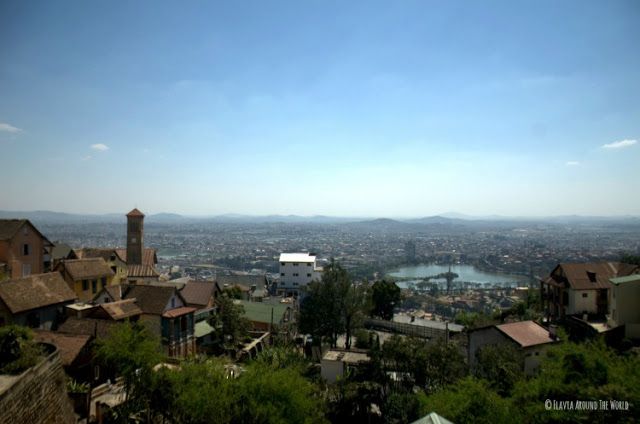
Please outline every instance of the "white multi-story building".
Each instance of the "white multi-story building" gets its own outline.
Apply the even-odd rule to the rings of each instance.
[[[279,260],[280,277],[277,290],[278,294],[298,295],[300,290],[312,281],[321,279],[322,268],[317,266],[315,255],[308,253],[281,253]]]

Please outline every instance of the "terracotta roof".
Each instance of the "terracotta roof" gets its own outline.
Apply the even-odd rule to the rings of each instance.
[[[143,217],[145,216],[141,211],[136,208],[135,208],[129,212],[126,216],[129,217]]]
[[[561,263],[553,270],[550,277],[558,284],[568,285],[570,288],[578,290],[601,289],[606,289],[612,287],[608,279],[628,275],[638,271],[640,267],[634,265],[617,262],[595,262],[593,263]]]
[[[193,307],[180,307],[178,308],[172,309],[161,315],[164,317],[169,318],[173,318],[194,312],[197,309]]]
[[[67,334],[82,335],[95,336],[98,338],[102,338],[107,337],[109,333],[119,322],[101,319],[83,318],[69,317],[64,323],[59,326],[58,332]]]
[[[0,219],[0,240],[9,240],[13,238],[13,237],[27,220],[25,219]]]
[[[0,219],[0,240],[4,241],[12,239],[18,231],[25,224],[27,224],[44,240],[45,244],[51,246],[52,244],[29,220],[25,219]]]
[[[214,294],[216,287],[216,282],[207,282],[190,281],[184,285],[180,292],[180,293],[185,300],[187,304],[198,306],[206,306],[209,302],[210,299]]]
[[[127,265],[127,277],[159,277],[159,273],[151,266],[147,265]]]
[[[18,279],[10,280],[0,283],[0,298],[6,304],[10,311],[14,314],[51,305],[74,301],[77,297],[57,271],[52,273],[36,274]]]
[[[129,288],[124,297],[126,299],[130,299],[135,298],[138,305],[142,311],[146,314],[160,315],[164,313],[167,306],[171,298],[177,291],[175,287],[144,285],[134,285]]]
[[[522,347],[526,347],[548,343],[554,342],[555,341],[547,330],[538,324],[532,321],[520,321],[522,322],[517,322],[499,325],[496,325],[496,328],[517,343]]]
[[[113,272],[106,262],[101,258],[88,258],[84,259],[66,260],[61,262],[58,268],[63,267],[69,274],[74,281],[111,276],[114,276]]]
[[[131,317],[141,315],[142,311],[139,306],[135,304],[135,299],[127,299],[123,300],[101,304],[99,307],[114,320],[120,320]]]
[[[51,343],[58,348],[63,366],[70,366],[80,354],[91,338],[91,335],[74,335],[42,330],[34,330],[34,339],[39,342]]]
[[[143,252],[142,263],[143,265],[154,266],[158,262],[157,260],[156,249],[150,248],[145,248]],[[114,249],[117,255],[126,263],[127,261],[127,252],[126,248],[118,248]]]
[[[122,285],[119,285],[115,284],[117,285],[108,286],[103,289],[104,290],[109,294],[113,301],[118,301],[122,299],[123,292],[127,291],[126,290],[126,286]],[[97,299],[100,294],[99,292],[96,297]]]
[[[102,258],[107,262],[111,261],[111,258],[116,255],[115,249],[109,248],[83,248],[79,249],[74,250],[79,259],[94,258]]]

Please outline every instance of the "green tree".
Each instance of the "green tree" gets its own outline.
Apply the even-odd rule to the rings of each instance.
[[[508,396],[516,383],[524,378],[524,373],[523,369],[524,357],[521,351],[511,344],[501,344],[497,345],[488,345],[484,346],[476,352],[477,360],[477,366],[475,371],[475,375],[488,381],[491,387],[495,390],[502,396]]]
[[[467,377],[456,384],[444,390],[439,391],[429,396],[420,396],[421,408],[421,414],[425,415],[431,412],[436,412],[445,418],[457,424],[494,424],[523,422],[522,418],[508,399],[504,399],[491,389],[486,382],[471,377]]]
[[[238,409],[233,421],[239,423],[292,423],[322,423],[326,422],[324,415],[325,410],[323,401],[317,387],[303,378],[295,368],[286,368],[274,367],[264,363],[257,362],[249,365],[246,371],[234,382],[237,386],[238,394],[236,405]]]
[[[454,320],[455,323],[465,326],[469,330],[476,328],[483,327],[489,325],[497,324],[497,320],[493,317],[489,315],[483,313],[471,312],[466,312],[462,311],[464,312],[459,312],[455,315]]]
[[[393,336],[383,344],[380,354],[382,359],[382,367],[388,371],[396,371],[405,377],[405,382],[408,386],[417,385],[430,392],[434,392],[454,383],[466,375],[467,371],[465,360],[458,345],[454,343],[447,343],[442,339],[430,342],[417,338],[406,338],[399,336]]]
[[[123,377],[125,391],[127,395],[127,402],[122,406],[120,415],[124,421],[130,414],[148,408],[152,379],[153,367],[161,361],[163,357],[160,352],[160,342],[158,338],[154,337],[144,325],[138,323],[132,324],[126,322],[116,325],[106,338],[98,340],[95,353],[96,361],[108,370],[112,370]]]
[[[236,382],[228,377],[224,361],[217,359],[212,359],[201,362],[188,361],[183,363],[179,370],[163,370],[156,375],[154,395],[156,395],[154,405],[158,409],[154,412],[161,412],[164,417],[169,418],[170,422],[189,424],[224,423],[234,422],[234,418],[239,414],[239,395]]]
[[[367,286],[363,284],[353,284],[349,273],[337,263],[332,260],[329,266],[325,267],[321,281],[310,283],[307,287],[307,295],[301,305],[299,324],[301,332],[311,334],[317,343],[323,338],[333,347],[337,346],[338,336],[346,333],[346,344],[348,349],[351,344],[351,335],[354,329],[358,326],[363,313],[367,307]]]
[[[0,374],[17,374],[35,365],[42,355],[42,349],[34,342],[32,333],[30,328],[12,325],[0,327]]]
[[[583,343],[564,342],[549,349],[542,361],[540,372],[532,379],[519,381],[512,392],[513,405],[520,405],[525,417],[535,417],[537,423],[612,422],[636,422],[640,403],[640,360],[636,354],[620,355],[607,347],[602,340]],[[612,399],[628,401],[630,405],[629,411],[612,410],[606,411],[599,411],[553,410],[549,411],[544,407],[547,399],[562,401]]]
[[[247,338],[250,327],[250,322],[244,316],[244,307],[240,304],[236,304],[233,299],[223,294],[218,300],[220,313],[213,318],[214,328],[218,328],[218,338],[223,346],[228,349],[235,349]]]
[[[371,315],[387,320],[392,320],[395,306],[401,302],[401,289],[392,281],[381,280],[374,282],[371,288],[372,306]]]

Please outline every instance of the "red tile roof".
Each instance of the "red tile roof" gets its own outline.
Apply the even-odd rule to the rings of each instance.
[[[142,314],[142,310],[135,304],[135,299],[126,299],[113,302],[105,303],[100,305],[100,308],[114,320],[121,320],[135,316],[138,316]]]
[[[60,352],[63,366],[70,366],[76,359],[92,337],[89,335],[76,335],[66,334],[41,330],[34,330],[34,339],[39,342],[51,343],[57,347]]]
[[[156,250],[152,248],[145,248],[143,252],[142,263],[144,265],[150,266],[154,266],[157,262]],[[118,248],[114,250],[119,257],[120,257],[122,261],[127,262],[127,252],[126,248]]]
[[[188,305],[206,306],[213,295],[216,288],[216,282],[208,282],[190,281],[182,288],[180,292]]]
[[[129,286],[124,297],[126,299],[131,299],[135,298],[137,304],[143,312],[145,314],[160,315],[164,313],[169,304],[170,300],[175,293],[179,295],[175,287],[147,285],[135,285],[133,286]]]
[[[152,277],[154,278],[159,277],[159,273],[151,266],[147,265],[127,265],[127,276],[130,277],[142,277],[140,278]]]
[[[178,308],[172,309],[162,314],[163,317],[168,318],[173,318],[194,312],[197,309],[193,307],[180,307]]]
[[[60,269],[64,268],[69,274],[74,281],[113,276],[113,272],[104,259],[100,258],[90,258],[70,260],[63,260],[57,269]]]
[[[547,330],[538,324],[532,321],[520,321],[522,322],[517,322],[499,325],[495,325],[497,329],[517,343],[522,347],[526,347],[554,342],[555,341]]]
[[[76,295],[69,287],[62,277],[60,273],[56,272],[50,273],[36,274],[17,279],[0,282],[0,298],[6,305],[13,314],[57,304],[71,302],[76,299]]]

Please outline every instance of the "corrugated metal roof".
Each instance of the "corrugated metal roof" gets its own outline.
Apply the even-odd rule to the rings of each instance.
[[[521,346],[526,347],[554,342],[556,340],[551,337],[549,331],[533,321],[523,321],[505,324],[496,325],[496,328]]]
[[[204,321],[200,321],[195,324],[194,329],[194,333],[196,338],[204,337],[205,336],[214,332],[215,330],[208,322]]]
[[[616,285],[623,284],[623,283],[640,282],[640,274],[634,274],[628,276],[613,278],[610,279],[610,282]]]
[[[271,315],[273,309],[273,323],[278,324],[283,318],[287,309],[290,308],[286,305],[257,302],[253,302],[237,300],[235,302],[242,305],[245,311],[244,316],[251,321],[263,323],[271,323]]]

